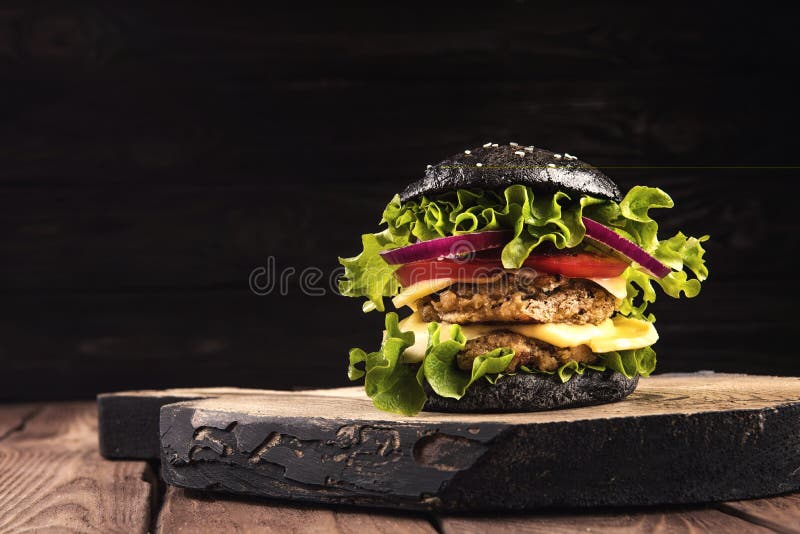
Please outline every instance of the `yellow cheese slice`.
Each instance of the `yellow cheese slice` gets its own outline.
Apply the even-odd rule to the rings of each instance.
[[[618,299],[624,299],[627,295],[627,288],[625,279],[621,276],[610,278],[587,278],[590,280],[601,286]]]
[[[409,362],[418,362],[423,361],[428,341],[427,323],[423,321],[419,313],[416,312],[398,323],[398,327],[402,332],[413,331],[415,335],[415,341],[414,345],[405,349],[402,356],[404,361]],[[444,340],[449,339],[449,327],[442,328],[440,340]]]
[[[444,279],[437,279],[422,281],[405,288],[397,295],[392,300],[393,304],[397,310],[407,305],[416,311],[415,304],[417,300],[450,286],[455,283],[455,279],[446,278]]]
[[[561,323],[527,324],[511,325],[510,330],[519,334],[542,341],[558,347],[572,347],[582,345],[589,345],[593,339],[612,337],[616,334],[614,324],[611,319],[607,319],[598,325],[576,325]]]
[[[654,325],[648,321],[640,320],[620,316],[613,319],[614,330],[612,334],[592,339],[588,344],[593,352],[598,353],[635,349],[646,347],[655,344],[659,337]]]
[[[393,304],[397,310],[404,306],[409,306],[412,310],[416,311],[415,303],[417,300],[439,291],[456,283],[456,280],[451,278],[442,278],[422,281],[404,288],[401,292],[392,299]],[[465,283],[491,283],[500,279],[503,273],[498,273],[494,276],[471,279],[462,279],[458,282]]]
[[[628,318],[623,316],[617,316],[612,319],[607,319],[598,325],[573,325],[560,323],[487,325],[481,324],[462,326],[462,331],[467,340],[477,338],[499,329],[507,330],[560,347],[572,347],[586,344],[594,353],[600,353],[641,348],[654,344],[658,339],[658,334],[653,324],[646,321]],[[423,360],[428,340],[427,325],[416,312],[399,323],[400,331],[413,331],[415,335],[415,344],[404,352],[403,357],[406,362],[417,362]],[[441,342],[450,339],[449,323],[442,323],[440,338]]]

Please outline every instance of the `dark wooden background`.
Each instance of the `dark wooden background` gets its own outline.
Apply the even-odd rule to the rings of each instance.
[[[637,183],[661,186],[675,197],[677,208],[664,214],[664,229],[713,235],[707,249],[712,275],[697,300],[657,301],[659,371],[715,370],[798,375],[796,285],[798,137],[796,14],[777,8],[684,5],[664,11],[643,5],[588,3],[560,11],[554,2],[345,8],[203,5],[195,3],[19,2],[0,4],[0,399],[87,397],[99,391],[170,386],[232,385],[270,387],[344,386],[347,348],[379,343],[381,316],[360,313],[360,302],[335,296],[309,297],[300,293],[295,276],[288,295],[255,296],[248,289],[248,274],[274,255],[278,267],[334,269],[337,256],[358,252],[360,233],[375,230],[384,203],[407,183],[420,177],[426,164],[485,141],[529,143],[575,154],[602,167],[625,188]]]

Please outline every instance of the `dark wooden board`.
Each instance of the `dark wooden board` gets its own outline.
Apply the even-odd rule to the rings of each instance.
[[[101,394],[97,396],[99,448],[100,454],[106,458],[154,460],[160,458],[159,423],[159,413],[162,405],[184,401],[233,394],[260,394],[266,390],[250,390],[239,388],[193,388],[123,392]]]
[[[252,396],[229,396],[170,404],[161,408],[162,472],[167,483],[183,487],[323,503],[340,503],[410,509],[485,510],[697,503],[772,495],[800,488],[800,378],[713,374],[655,376],[641,382],[639,388],[623,403],[550,412],[482,415],[423,413],[415,417],[402,417],[376,411],[359,387],[312,393],[279,392]]]
[[[101,394],[97,395],[99,450],[101,455],[110,459],[130,459],[159,460],[161,454],[159,424],[159,416],[161,407],[167,404],[198,399],[212,398],[230,395],[255,396],[282,392],[276,390],[254,389],[227,387],[212,387],[208,388],[177,388],[158,390],[127,391]],[[297,393],[302,394],[326,394],[329,390],[305,390]],[[20,414],[24,414],[23,408],[31,405],[19,405]],[[4,428],[3,421],[0,421],[0,436]],[[9,420],[8,425],[14,424]]]

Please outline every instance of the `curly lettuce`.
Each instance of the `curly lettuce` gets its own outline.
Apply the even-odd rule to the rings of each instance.
[[[425,382],[440,396],[456,399],[463,397],[469,387],[482,378],[494,383],[508,373],[504,372],[515,355],[511,348],[501,347],[475,357],[471,371],[461,370],[456,364],[457,354],[465,348],[466,340],[459,325],[450,325],[450,340],[440,341],[441,326],[437,323],[430,323],[428,327],[428,343],[424,358],[420,364],[407,364],[402,361],[402,352],[415,343],[414,332],[402,332],[399,327],[397,313],[389,312],[385,320],[386,332],[382,347],[377,351],[368,353],[358,348],[350,349],[348,375],[351,382],[364,378],[365,390],[377,409],[407,415],[415,415],[422,409],[427,399],[424,386]],[[564,383],[575,375],[590,371],[602,372],[609,369],[622,373],[627,377],[648,376],[655,369],[656,355],[651,347],[598,354],[600,360],[592,364],[581,363],[572,361],[551,372],[545,372],[521,366],[518,372],[555,374]]]
[[[428,325],[428,345],[421,367],[425,379],[435,392],[444,397],[459,399],[464,395],[468,387],[481,377],[496,375],[507,368],[514,356],[514,351],[509,348],[497,348],[489,352],[477,356],[473,361],[471,372],[465,372],[456,366],[456,355],[466,347],[466,339],[461,331],[460,326],[456,324],[450,326],[450,339],[440,343],[440,325],[434,322]]]
[[[623,274],[627,282],[627,295],[619,309],[624,315],[654,320],[653,316],[645,313],[648,304],[655,301],[654,282],[670,297],[693,297],[699,294],[701,283],[708,275],[702,244],[709,236],[689,237],[680,232],[664,241],[657,237],[658,225],[648,212],[652,209],[673,207],[673,200],[662,189],[638,186],[631,189],[619,203],[585,195],[575,198],[563,192],[536,194],[530,186],[512,185],[501,192],[476,190],[458,190],[402,203],[396,195],[385,208],[381,222],[387,226],[382,232],[362,236],[363,251],[355,257],[338,259],[346,270],[339,282],[340,292],[346,296],[367,298],[363,309],[384,311],[383,298],[395,296],[400,289],[393,275],[395,269],[384,262],[378,252],[433,238],[487,230],[512,229],[513,237],[502,250],[501,257],[504,268],[520,268],[527,257],[540,245],[548,243],[560,250],[583,246],[585,230],[581,217],[586,216],[610,228],[638,245],[673,270],[663,280],[653,277],[631,265]]]
[[[415,336],[414,332],[401,332],[398,326],[398,318],[396,313],[388,313],[385,320],[386,332],[384,342],[379,350],[369,353],[357,348],[350,349],[348,375],[351,382],[364,377],[366,393],[372,400],[376,408],[384,411],[409,415],[414,415],[420,411],[427,399],[423,386],[423,376],[421,368],[418,372],[413,366],[403,363],[402,358],[403,351],[414,344]],[[364,362],[363,371],[358,365]]]

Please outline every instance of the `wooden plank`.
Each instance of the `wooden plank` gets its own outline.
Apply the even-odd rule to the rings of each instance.
[[[21,292],[44,288],[93,292],[174,288],[236,288],[247,291],[249,273],[257,267],[266,267],[267,256],[275,256],[275,269],[291,265],[299,269],[315,266],[328,272],[338,265],[336,256],[357,253],[360,233],[377,230],[377,218],[400,184],[359,189],[352,186],[330,184],[318,187],[273,184],[266,187],[199,188],[195,187],[162,188],[146,187],[128,192],[123,199],[113,188],[71,188],[41,199],[35,214],[24,207],[42,195],[25,188],[8,193],[4,200],[8,206],[2,214],[7,236],[0,245],[0,252],[11,255],[30,265],[31,273],[9,265],[0,266],[2,274],[13,278],[0,281],[0,288]],[[44,258],[42,251],[30,243],[30,232],[44,229],[40,224],[48,227],[46,239],[54,257],[61,258],[60,269],[37,263]],[[341,229],[335,233],[314,231],[330,223]],[[204,252],[197,248],[197,235],[203,235]],[[302,198],[302,206],[285,200],[289,198]],[[289,280],[294,289],[297,285],[298,273]],[[99,247],[106,253],[99,255],[92,253]],[[206,260],[198,261],[198,254],[206,255]],[[196,264],[189,271],[185,268],[190,262]],[[123,276],[117,279],[110,273],[118,273]]]
[[[736,136],[737,145],[769,144],[767,137],[781,130],[769,122],[789,125],[791,113],[776,113],[792,104],[790,89],[763,80],[780,74],[777,68],[792,57],[797,44],[779,39],[779,29],[760,35],[761,48],[741,46],[739,20],[706,26],[698,15],[692,21],[660,16],[657,25],[646,10],[618,10],[586,5],[561,18],[534,6],[488,6],[480,22],[445,7],[431,9],[427,32],[405,12],[308,10],[299,15],[293,10],[221,14],[199,8],[154,11],[146,7],[119,9],[82,9],[80,3],[55,15],[22,8],[4,12],[0,27],[9,27],[10,43],[1,56],[15,99],[30,130],[18,130],[10,123],[2,140],[17,164],[4,175],[44,180],[42,160],[93,169],[96,178],[108,177],[110,169],[147,169],[155,173],[184,164],[200,170],[208,162],[252,169],[285,151],[271,152],[280,137],[350,145],[344,159],[362,160],[361,147],[388,146],[415,130],[448,141],[465,135],[458,130],[504,132],[535,131],[539,137],[583,137],[630,153],[656,144],[663,153],[722,149],[725,136]],[[712,128],[727,116],[732,122],[745,115],[753,128],[763,123],[764,139],[753,140],[744,127]],[[598,109],[621,109],[623,116],[598,118],[589,128],[579,129],[569,121],[592,119]],[[25,92],[23,82],[70,87],[54,99],[46,89]],[[58,28],[86,46],[57,48]],[[759,107],[735,106],[741,97],[771,94]],[[550,101],[565,93],[573,96],[572,105],[550,106]],[[196,125],[189,138],[178,125],[191,121]],[[765,54],[764,45],[776,39],[781,45]],[[540,93],[516,89],[525,80]],[[516,99],[527,91],[532,98],[524,105]],[[760,69],[743,66],[748,56]],[[552,22],[545,31],[538,22],[544,19]],[[228,31],[220,31],[220,20],[226,20]],[[133,128],[112,128],[116,124],[133,124]],[[215,150],[222,144],[236,152]],[[526,113],[536,113],[539,120],[531,121]],[[429,129],[431,119],[442,127]],[[351,122],[354,113],[364,120]],[[264,33],[264,23],[275,29]],[[110,148],[88,152],[99,145]]]
[[[259,297],[245,292],[209,292],[133,293],[125,295],[43,295],[32,300],[15,299],[17,314],[10,313],[13,306],[8,299],[6,311],[0,311],[0,335],[3,339],[3,351],[16,357],[4,363],[4,371],[0,376],[0,398],[67,398],[81,390],[92,396],[102,392],[140,388],[144,385],[156,388],[232,385],[263,388],[317,387],[348,384],[346,373],[347,350],[353,346],[378,346],[384,319],[378,314],[362,315],[360,301],[334,296],[310,298],[299,293]],[[287,325],[283,320],[290,316],[305,318]],[[29,376],[37,376],[37,388],[29,388]],[[275,305],[281,308],[281,320],[272,312]],[[297,351],[298,339],[303,339],[303,350]],[[308,329],[310,324],[315,324],[313,336]],[[154,365],[162,371],[153,374]]]
[[[22,430],[29,419],[35,415],[41,408],[33,404],[12,404],[3,406],[0,410],[0,442],[1,442],[15,432]]]
[[[782,533],[800,533],[800,494],[792,494],[762,499],[732,501],[721,503],[715,506],[720,510]]]
[[[716,532],[767,533],[772,530],[712,509],[699,510],[607,513],[571,514],[499,517],[444,517],[440,519],[441,531],[445,534],[501,534],[510,533],[533,534],[564,534],[577,532],[608,533],[673,533],[678,532],[693,533]]]
[[[147,532],[150,520],[153,478],[148,466],[142,462],[109,462],[101,458],[96,451],[62,451],[46,446],[26,450],[2,445],[0,449],[0,531],[9,532],[48,530],[86,532]]]
[[[800,421],[800,378],[704,374],[656,376],[640,382],[639,388],[625,401],[599,406],[545,412],[497,414],[445,414],[425,412],[410,418],[376,411],[367,397],[354,397],[352,388],[324,395],[291,392],[267,393],[257,396],[228,396],[166,405],[161,409],[162,473],[168,483],[182,487],[323,503],[341,503],[409,509],[486,510],[700,503],[777,494],[800,487],[795,429]]]
[[[395,6],[335,9],[324,7],[302,10],[292,6],[221,11],[200,5],[189,11],[179,5],[157,10],[143,4],[113,9],[105,5],[90,11],[82,1],[61,9],[55,14],[39,12],[23,2],[11,2],[0,14],[0,24],[5,25],[22,44],[4,49],[0,57],[10,76],[57,76],[58,70],[44,67],[82,60],[90,78],[143,72],[177,80],[176,67],[183,67],[184,73],[210,80],[226,77],[246,66],[255,80],[296,78],[305,73],[306,79],[337,74],[344,79],[363,79],[368,76],[384,81],[400,81],[418,77],[472,81],[483,79],[467,67],[484,67],[488,79],[537,79],[537,71],[527,68],[512,68],[511,58],[523,65],[534,62],[552,76],[571,76],[577,80],[595,80],[627,70],[629,76],[675,70],[684,75],[734,73],[754,68],[768,75],[796,45],[784,35],[791,28],[783,17],[769,17],[772,33],[763,28],[751,28],[761,46],[746,46],[740,39],[748,29],[745,10],[734,5],[723,13],[701,5],[690,20],[680,9],[659,11],[657,20],[641,5],[624,10],[580,1],[566,18],[557,6],[510,5],[506,1],[484,7],[480,24],[468,13],[445,6],[430,6],[424,19]],[[86,47],[53,44],[51,36],[65,27]],[[23,68],[28,63],[46,63],[34,73]],[[29,25],[41,32],[40,40],[29,38]],[[367,74],[356,68],[365,64],[373,68]],[[644,19],[652,23],[646,28],[635,25]],[[262,30],[265,21],[273,24],[269,33]],[[57,16],[62,25],[46,24]],[[268,63],[273,69],[254,68]],[[101,63],[110,73],[98,71]],[[511,59],[502,62],[503,53]]]
[[[107,458],[156,460],[160,458],[159,412],[163,405],[182,401],[205,398],[211,398],[233,394],[239,395],[246,394],[256,395],[269,390],[249,390],[242,388],[194,388],[135,391],[101,394],[97,397],[98,419],[99,449],[101,455]]]
[[[264,83],[242,87],[243,101],[231,97],[230,79],[202,87],[198,94],[175,98],[180,86],[141,87],[141,83],[111,84],[102,92],[91,85],[62,99],[44,102],[49,115],[33,109],[27,121],[46,129],[40,138],[13,133],[13,122],[0,126],[0,140],[4,141],[7,171],[0,180],[10,192],[15,184],[70,187],[135,185],[207,185],[223,187],[285,183],[292,180],[308,185],[329,183],[332,172],[338,181],[368,185],[377,182],[391,183],[420,175],[426,164],[488,140],[534,143],[575,153],[592,164],[612,166],[639,165],[790,165],[779,137],[787,129],[788,117],[775,113],[765,118],[765,112],[790,104],[788,88],[775,87],[774,101],[764,103],[765,108],[731,108],[741,96],[764,91],[753,79],[737,77],[700,86],[678,78],[593,82],[590,90],[570,80],[505,83],[493,82],[471,87],[459,83],[391,84],[376,89],[373,84],[345,83],[332,87],[323,81],[301,86]],[[767,134],[756,140],[741,131],[758,125],[759,117]],[[442,127],[425,130],[418,122],[434,113]],[[175,126],[194,118],[197,126],[189,138]],[[205,98],[216,102],[199,116],[195,107]],[[732,161],[724,147],[746,147]],[[474,99],[482,102],[465,116],[462,106]],[[251,114],[247,119],[235,113],[245,101]],[[713,128],[727,118],[733,127],[725,132]],[[113,124],[136,124],[139,128],[110,130]],[[304,150],[313,147],[315,158],[300,161]],[[253,124],[252,117],[270,118],[270,124]],[[403,154],[386,166],[386,153]],[[161,110],[161,115],[144,115],[148,107]],[[653,175],[652,170],[638,170],[639,179]],[[692,127],[677,139],[675,129]],[[715,133],[714,144],[702,142]],[[620,103],[620,93],[625,93],[628,99]],[[303,149],[297,147],[297,139],[303,139]],[[347,124],[355,116],[364,120]],[[369,139],[358,133],[370,131]],[[104,148],[91,153],[91,146]],[[672,100],[662,99],[670,91]]]
[[[107,462],[97,454],[96,411],[91,402],[44,405],[28,419],[24,427],[10,434],[0,442],[0,531],[148,532],[152,508],[154,475],[145,462]],[[0,413],[6,413],[6,408],[0,408]]]
[[[316,508],[293,506],[272,501],[252,500],[189,491],[169,486],[159,513],[156,532],[160,534],[206,532],[210,533],[247,532],[281,533],[285,532],[308,533],[329,533],[356,534],[366,532],[409,534],[432,534],[436,532],[425,518],[413,516],[371,512],[367,513],[343,512],[327,508]]]
[[[108,458],[160,460],[160,451],[159,412],[163,405],[190,400],[212,398],[231,395],[268,395],[282,392],[273,390],[216,387],[218,388],[180,388],[109,393],[98,395],[98,429],[101,455]],[[360,398],[363,394],[363,389],[359,387],[348,388],[308,390],[297,392],[302,395],[345,396]]]
[[[31,448],[44,449],[55,448],[72,452],[84,452],[88,450],[97,450],[97,415],[95,406],[91,402],[81,401],[71,402],[41,404],[33,416],[29,418],[23,429],[10,435],[2,442],[2,446],[19,449]]]

